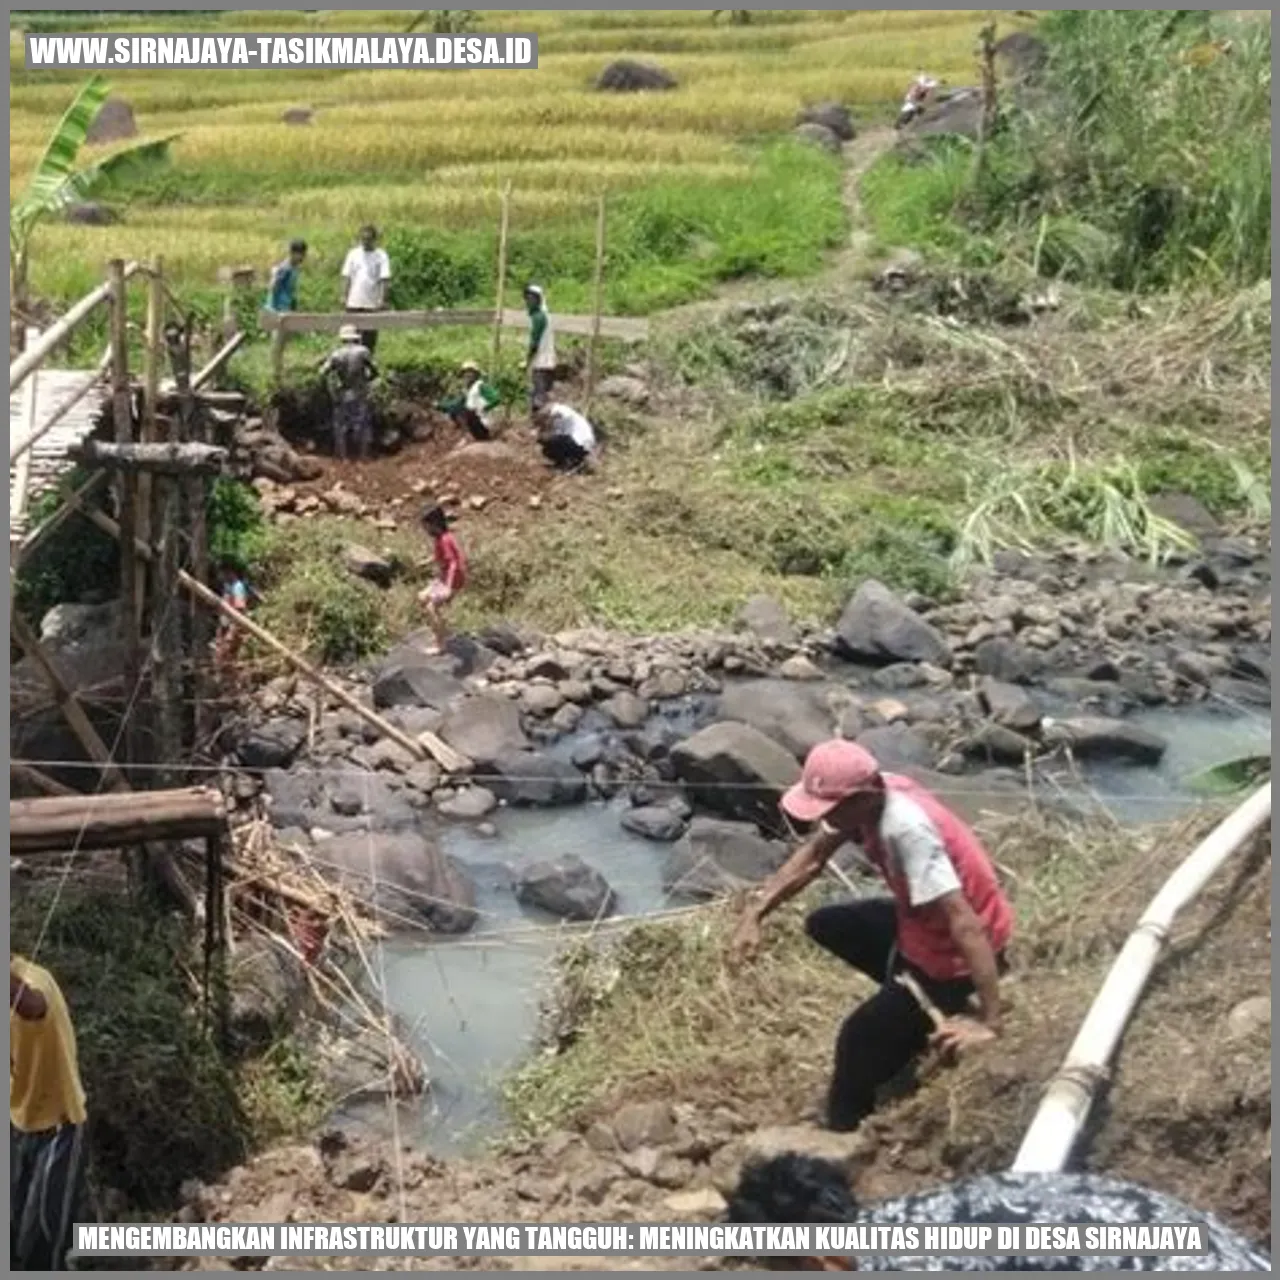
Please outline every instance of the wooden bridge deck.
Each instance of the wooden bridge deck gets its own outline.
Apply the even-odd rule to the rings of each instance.
[[[74,465],[67,452],[91,435],[108,398],[106,385],[84,396],[53,429],[43,436],[11,466],[10,532],[12,540],[21,538],[27,532],[31,505],[35,500],[55,489]],[[24,438],[28,430],[26,398],[32,385],[36,399],[34,422],[37,428],[63,403],[97,376],[94,370],[39,369],[10,396],[10,447]]]

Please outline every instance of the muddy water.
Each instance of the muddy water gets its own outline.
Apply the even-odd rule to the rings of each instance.
[[[426,1063],[433,1088],[424,1099],[401,1107],[396,1118],[402,1139],[447,1154],[472,1148],[502,1128],[499,1081],[530,1050],[536,1035],[540,1003],[552,974],[551,960],[566,938],[565,926],[542,912],[521,907],[514,899],[509,868],[526,860],[576,853],[608,878],[618,894],[618,914],[631,916],[671,906],[662,890],[661,873],[666,847],[628,835],[619,825],[619,804],[594,803],[557,811],[500,810],[494,815],[497,834],[487,838],[464,826],[449,831],[445,849],[469,868],[476,880],[481,918],[475,930],[459,940],[427,943],[411,937],[388,941],[381,949],[389,1005],[408,1023],[414,1045]],[[1091,766],[1070,793],[1076,800],[1100,802],[1122,823],[1166,821],[1202,802],[1203,797],[1188,789],[1188,780],[1210,765],[1250,751],[1270,751],[1270,724],[1264,713],[1162,708],[1135,714],[1130,719],[1164,736],[1171,745],[1159,767]],[[1017,807],[1026,798],[1019,790],[979,777],[931,779],[961,811]],[[392,1125],[385,1100],[350,1105],[340,1117],[343,1123],[388,1134]]]

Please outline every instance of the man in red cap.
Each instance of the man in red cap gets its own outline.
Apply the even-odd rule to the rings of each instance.
[[[910,779],[882,772],[874,756],[853,742],[836,739],[816,746],[806,758],[801,780],[784,795],[781,808],[793,819],[818,828],[761,889],[743,914],[734,938],[734,950],[744,959],[760,946],[762,919],[811,883],[845,842],[854,841],[887,884],[891,898],[870,897],[820,908],[809,914],[805,928],[813,940],[882,986],[845,1020],[838,1037],[828,1104],[828,1127],[838,1131],[852,1130],[874,1109],[876,1092],[931,1044],[948,1053],[995,1038],[1000,1028],[999,976],[1013,925],[1012,911],[998,883],[991,861],[973,832],[929,792]],[[976,994],[976,1017],[969,1011]]]

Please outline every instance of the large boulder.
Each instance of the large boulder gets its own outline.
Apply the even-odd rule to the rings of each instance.
[[[288,767],[297,756],[307,738],[307,726],[302,720],[290,717],[276,717],[257,725],[250,726],[236,745],[235,754],[240,764],[247,769],[260,770]]]
[[[1167,749],[1167,743],[1162,737],[1133,723],[1105,717],[1082,716],[1058,720],[1044,720],[1043,735],[1046,743],[1068,747],[1076,758],[1084,760],[1125,760],[1136,764],[1153,765],[1158,763]]]
[[[454,662],[448,655],[429,655],[414,643],[407,642],[393,648],[377,666],[373,680],[373,699],[375,707],[414,706],[442,709],[463,691],[463,686],[454,673]]]
[[[825,128],[843,142],[851,141],[855,136],[855,127],[849,109],[841,103],[828,101],[805,106],[799,113],[796,121],[797,125],[812,124]]]
[[[620,92],[664,91],[674,89],[677,84],[675,77],[658,65],[627,59],[620,59],[608,65],[597,78],[596,87],[600,91]]]
[[[900,661],[927,662],[946,667],[950,660],[949,647],[943,635],[880,582],[870,579],[861,584],[846,606],[836,626],[837,648],[852,660],[887,664]]]
[[[622,815],[621,824],[624,829],[643,838],[666,843],[675,841],[685,832],[687,823],[683,814],[671,806],[663,805],[645,805],[630,809]]]
[[[664,863],[663,884],[668,893],[686,898],[705,899],[724,895],[744,886],[762,881],[779,868],[789,854],[785,844],[763,838],[752,824],[695,816],[686,836],[671,848]]]
[[[570,763],[535,751],[508,750],[501,753],[486,766],[490,772],[484,781],[497,798],[517,807],[558,807],[580,803],[587,798],[587,783],[583,774]]]
[[[974,666],[978,674],[1008,683],[1030,683],[1044,670],[1045,660],[1041,655],[1016,641],[1005,637],[994,637],[980,642],[974,652]]]
[[[921,728],[900,721],[891,724],[869,728],[858,735],[855,741],[874,756],[882,768],[891,771],[925,769],[932,768],[937,759],[937,753],[931,740]]]
[[[611,914],[616,905],[616,894],[602,875],[575,855],[570,854],[551,860],[539,860],[528,864],[519,870],[516,881],[516,897],[522,904],[535,906],[566,919],[581,921],[595,920]]]
[[[986,677],[980,682],[978,690],[979,697],[988,714],[996,724],[1021,732],[1029,731],[1038,727],[1042,714],[1040,707],[1028,690],[1019,685],[999,680],[993,677]]]
[[[400,831],[392,833],[351,833],[324,840],[316,846],[315,864],[322,875],[373,906],[391,928],[410,926],[419,920],[440,933],[456,934],[469,930],[476,922],[475,887],[469,876],[448,858],[433,840],[420,831]]]
[[[670,759],[676,776],[685,783],[692,799],[709,809],[729,817],[742,817],[774,831],[783,829],[778,808],[782,793],[799,779],[800,769],[794,755],[753,727],[737,721],[724,721],[711,725],[674,746]]]
[[[813,747],[836,735],[836,725],[826,699],[827,690],[815,685],[797,683],[790,680],[765,678],[728,686],[721,696],[719,711],[725,719],[744,723],[756,729],[802,761]]]
[[[443,741],[480,766],[487,767],[504,754],[525,749],[530,744],[522,727],[518,705],[508,700],[485,695],[467,695],[450,704],[440,725],[439,734]]]

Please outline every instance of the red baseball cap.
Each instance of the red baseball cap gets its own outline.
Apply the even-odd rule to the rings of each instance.
[[[783,794],[781,804],[784,811],[798,821],[808,823],[817,822],[848,797],[867,788],[880,772],[879,763],[869,751],[851,741],[836,739],[816,745],[807,756],[800,781]]]

